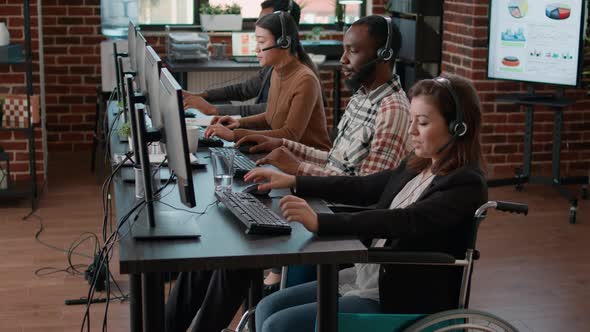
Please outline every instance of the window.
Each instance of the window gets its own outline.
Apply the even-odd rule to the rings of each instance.
[[[212,5],[224,5],[239,4],[242,8],[242,16],[248,24],[252,27],[260,12],[260,3],[264,0],[137,0],[139,16],[138,21],[140,25],[190,24],[199,24],[199,16],[198,9],[201,4],[208,3]],[[366,0],[360,1],[361,3],[348,4],[337,6],[339,0],[294,0],[301,8],[301,16],[300,23],[302,28],[320,25],[334,25],[337,21],[337,9],[342,7],[342,19],[345,24],[350,24],[366,14]]]
[[[209,5],[227,5],[236,4],[240,5],[242,9],[241,14],[244,19],[254,19],[258,18],[260,11],[260,4],[263,0],[209,0]]]
[[[301,16],[300,23],[313,25],[324,24],[335,24],[337,21],[337,6],[338,0],[298,0],[297,2],[301,7]],[[348,24],[352,23],[362,16],[364,15],[364,3],[362,4],[357,3],[355,4],[340,5],[343,9],[343,13],[342,17],[344,23]]]
[[[138,20],[139,24],[146,25],[171,24],[194,24],[194,17],[193,13],[195,9],[195,5],[197,1],[193,0],[138,0]]]

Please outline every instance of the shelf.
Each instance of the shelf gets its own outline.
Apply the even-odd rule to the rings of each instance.
[[[0,64],[25,64],[25,59],[23,53],[23,48],[21,44],[12,44],[0,47]]]
[[[0,127],[0,132],[9,131],[26,132],[30,132],[31,130],[31,128],[14,128],[4,127]]]

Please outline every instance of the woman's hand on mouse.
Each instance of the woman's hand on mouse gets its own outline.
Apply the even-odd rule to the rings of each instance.
[[[260,183],[257,188],[261,191],[273,189],[288,188],[292,188],[295,184],[295,176],[286,174],[272,169],[266,168],[257,167],[249,172],[243,177],[246,182],[251,182]]]
[[[280,200],[280,207],[282,211],[284,217],[287,221],[292,222],[300,222],[305,228],[311,232],[318,232],[318,218],[316,213],[309,205],[304,199],[291,195],[287,195]]]

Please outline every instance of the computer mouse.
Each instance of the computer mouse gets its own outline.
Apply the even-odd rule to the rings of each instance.
[[[256,196],[266,196],[270,193],[270,189],[264,190],[258,190],[258,184],[255,184],[251,185],[242,190],[243,193],[249,193]]]
[[[249,154],[253,152],[250,152],[250,148],[256,145],[255,143],[251,143],[247,142],[247,143],[240,144],[240,145],[238,148],[238,150],[244,154]]]

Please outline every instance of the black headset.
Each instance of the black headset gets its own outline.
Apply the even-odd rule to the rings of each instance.
[[[463,114],[462,106],[454,89],[449,79],[445,77],[439,77],[432,79],[437,83],[444,87],[449,93],[454,104],[455,115],[453,119],[448,119],[446,115],[449,125],[448,130],[451,135],[455,138],[461,137],[466,134],[468,129],[466,124],[463,119],[464,118]]]
[[[387,37],[385,45],[377,50],[377,58],[385,62],[389,61],[394,55],[393,49],[391,47],[391,40],[393,33],[392,25],[393,23],[390,17],[384,17],[386,16],[382,17],[386,20],[387,28]]]
[[[275,45],[268,47],[262,49],[261,51],[265,51],[276,48],[287,49],[291,48],[291,37],[287,35],[286,30],[286,25],[283,11],[276,11],[272,14],[276,14],[279,15],[280,22],[281,26],[281,36],[276,39],[276,41]]]

